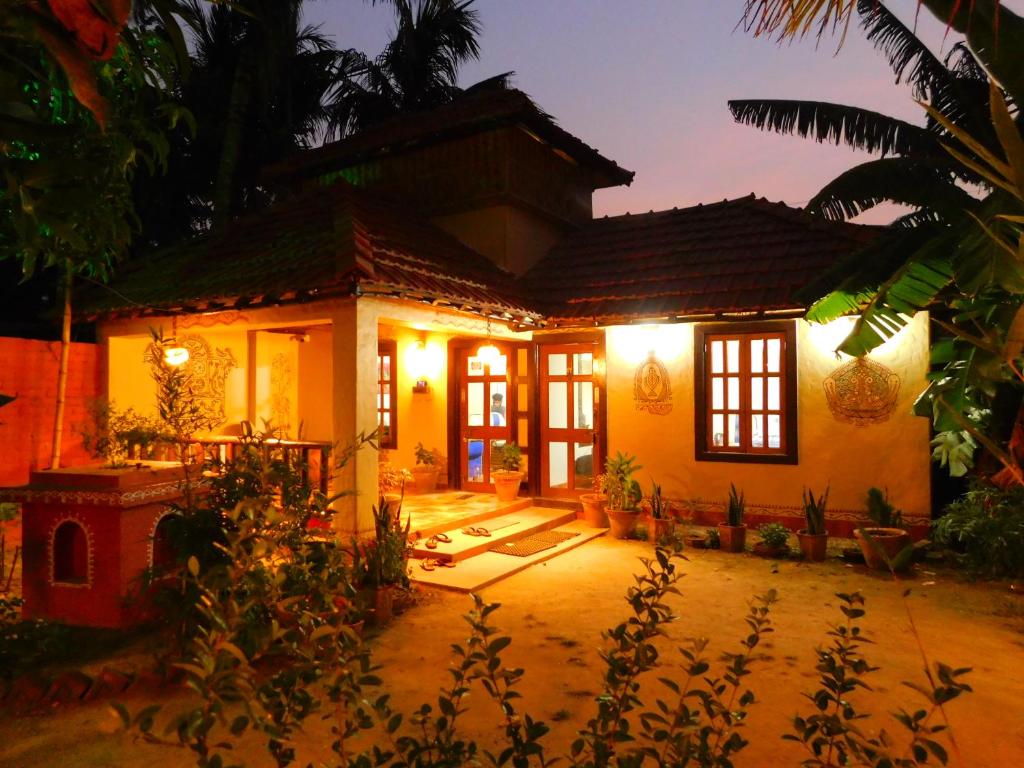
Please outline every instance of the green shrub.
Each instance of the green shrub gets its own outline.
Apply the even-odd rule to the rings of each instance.
[[[1024,488],[1016,487],[1005,490],[992,486],[976,485],[961,498],[947,507],[945,515],[932,525],[936,541],[961,552],[966,564],[976,575],[993,578],[1024,579]]]
[[[788,529],[779,522],[762,524],[757,531],[760,539],[767,548],[774,549],[783,549],[788,547],[790,533]]]

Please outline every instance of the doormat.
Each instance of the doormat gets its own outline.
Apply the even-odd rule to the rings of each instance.
[[[525,557],[554,547],[558,544],[580,535],[575,533],[552,531],[545,531],[525,537],[517,541],[492,546],[489,551],[520,557]]]

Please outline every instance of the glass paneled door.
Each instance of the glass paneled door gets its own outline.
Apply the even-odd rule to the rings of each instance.
[[[510,348],[499,347],[499,354],[487,357],[478,356],[476,348],[461,352],[460,401],[460,465],[461,487],[472,490],[492,490],[491,471],[500,468],[500,451],[506,442],[513,439],[511,418],[515,412],[510,383]]]
[[[592,489],[595,471],[600,471],[600,458],[603,454],[599,441],[600,432],[596,422],[599,417],[600,390],[595,379],[595,343],[540,346],[539,374],[540,392],[541,489],[542,496],[572,498]]]

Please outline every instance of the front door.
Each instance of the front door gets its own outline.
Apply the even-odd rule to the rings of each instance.
[[[595,471],[600,471],[600,460],[603,452],[599,437],[601,433],[597,422],[601,393],[595,375],[596,343],[575,343],[540,347],[539,365],[540,407],[541,495],[548,497],[573,498],[592,489]]]
[[[461,487],[471,490],[486,491],[491,489],[491,471],[500,468],[500,448],[513,437],[511,419],[516,407],[510,400],[511,388],[510,356],[513,350],[506,346],[497,346],[498,355],[479,356],[476,349],[460,350],[460,446],[459,455]]]

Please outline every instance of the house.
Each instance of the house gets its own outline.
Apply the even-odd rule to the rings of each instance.
[[[510,439],[522,446],[527,474],[522,492],[546,503],[575,503],[611,451],[635,453],[643,467],[639,477],[646,489],[654,479],[697,519],[715,519],[732,483],[745,490],[752,520],[779,519],[798,527],[802,488],[831,489],[829,526],[845,533],[862,517],[867,488],[884,485],[911,523],[926,524],[930,513],[928,420],[911,415],[910,403],[923,387],[928,366],[928,324],[923,314],[865,359],[838,359],[833,351],[850,323],[810,326],[796,293],[830,265],[876,236],[875,228],[814,221],[799,210],[751,196],[676,210],[593,219],[591,201],[594,190],[630,183],[634,175],[567,132],[518,91],[485,91],[314,150],[268,171],[266,180],[280,191],[273,207],[182,246],[134,263],[87,299],[84,312],[95,321],[106,360],[108,394],[120,407],[153,408],[151,328],[160,327],[191,352],[186,367],[198,394],[220,423],[217,434],[236,435],[240,422],[268,420],[293,436],[344,444],[360,431],[377,427],[394,465],[412,467],[417,442],[446,456],[448,488],[488,490],[494,450]],[[365,450],[333,482],[360,491],[339,509],[338,526],[360,533],[371,528],[379,457]]]

